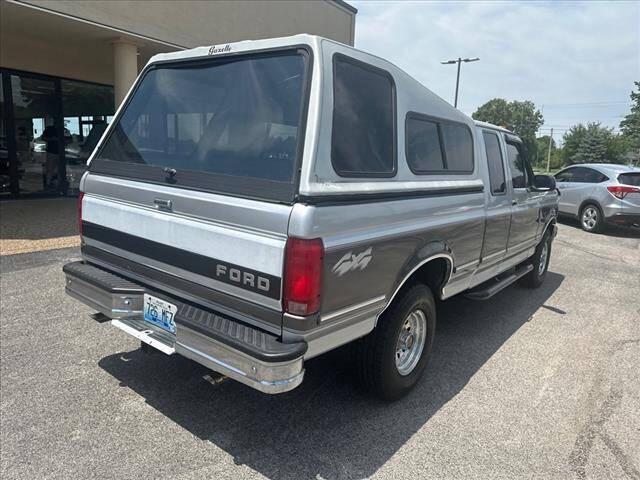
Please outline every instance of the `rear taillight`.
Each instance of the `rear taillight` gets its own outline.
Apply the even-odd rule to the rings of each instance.
[[[78,196],[77,205],[77,215],[78,229],[79,235],[82,235],[82,207],[84,192],[80,192]]]
[[[285,312],[295,315],[311,315],[319,310],[320,304],[322,277],[322,261],[324,253],[324,247],[321,239],[307,239],[289,238],[286,243],[285,256],[283,305]]]
[[[607,186],[608,191],[614,196],[619,199],[623,199],[630,193],[640,193],[640,188],[638,187],[622,185]]]

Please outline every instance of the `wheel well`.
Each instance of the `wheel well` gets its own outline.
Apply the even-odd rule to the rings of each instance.
[[[602,212],[602,209],[600,205],[596,200],[588,199],[582,202],[578,210],[578,217],[580,218],[582,211],[585,207],[586,206],[591,204],[595,206],[599,209],[600,212]]]
[[[427,285],[434,294],[434,297],[439,297],[441,289],[449,278],[452,268],[452,258],[448,256],[437,256],[428,260],[407,277],[396,287],[397,289],[389,299],[387,303],[378,316],[382,315],[402,292],[410,288],[417,283],[421,283]]]
[[[439,296],[440,290],[448,279],[451,267],[449,259],[438,257],[428,261],[412,273],[409,277],[405,279],[394,298],[402,291],[410,287],[416,283],[421,283],[427,285],[431,289],[435,296]]]

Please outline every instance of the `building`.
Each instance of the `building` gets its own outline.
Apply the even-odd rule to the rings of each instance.
[[[140,70],[153,54],[157,53],[242,40],[284,36],[300,33],[318,34],[353,46],[356,9],[341,0],[290,1],[286,0],[183,1],[143,0],[98,1],[94,0],[0,0],[0,197],[54,195],[73,193],[83,172],[86,159]]]

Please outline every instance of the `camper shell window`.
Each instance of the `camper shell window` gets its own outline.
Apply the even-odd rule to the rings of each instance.
[[[311,51],[301,47],[247,54],[224,55],[195,60],[153,64],[142,76],[130,98],[112,127],[109,135],[92,162],[90,169],[94,172],[176,186],[277,201],[292,202],[295,195],[305,127]]]
[[[473,140],[471,131],[467,125],[414,112],[409,112],[406,117],[405,126],[405,147],[408,166],[414,174],[420,175],[429,174],[470,174],[474,170],[473,147]]]
[[[335,54],[333,58],[333,117],[331,147],[331,159],[334,170],[339,175],[345,177],[394,177],[396,172],[395,84],[390,74],[386,71],[341,54]]]

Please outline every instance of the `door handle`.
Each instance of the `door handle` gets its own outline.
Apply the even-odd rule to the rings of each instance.
[[[512,206],[517,205],[518,203],[518,201],[516,200],[512,200]]]

